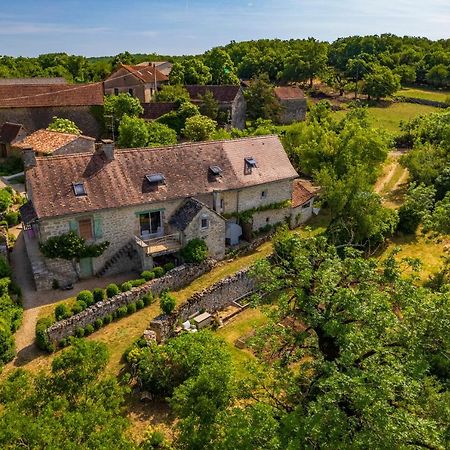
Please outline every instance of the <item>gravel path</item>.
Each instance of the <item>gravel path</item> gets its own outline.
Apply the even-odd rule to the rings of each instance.
[[[22,324],[15,335],[16,349],[17,355],[15,359],[12,363],[15,366],[20,366],[33,359],[41,353],[34,342],[35,334],[35,327],[39,313],[40,308],[46,305],[53,304],[72,296],[76,296],[79,291],[86,289],[92,289],[96,287],[104,287],[111,283],[121,283],[125,281],[136,277],[136,273],[131,273],[121,274],[114,277],[96,278],[81,281],[75,285],[73,290],[67,291],[56,290],[44,291],[35,291],[34,282],[32,277],[31,266],[26,253],[25,242],[21,232],[11,254],[11,264],[13,268],[13,276],[16,282],[20,285],[23,295],[24,314]]]

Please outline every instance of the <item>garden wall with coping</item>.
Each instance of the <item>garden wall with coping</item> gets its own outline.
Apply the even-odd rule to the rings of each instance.
[[[189,264],[180,266],[172,270],[162,277],[150,281],[138,287],[135,287],[128,291],[124,292],[104,301],[96,303],[79,313],[68,318],[55,323],[48,328],[47,332],[50,342],[56,343],[65,338],[74,335],[78,328],[85,328],[87,325],[92,324],[98,319],[102,319],[123,306],[134,303],[145,295],[151,293],[156,296],[166,289],[171,291],[179,289],[188,285],[200,276],[211,270],[216,264],[215,260],[209,259],[199,265]]]
[[[256,280],[250,274],[250,269],[248,268],[240,271],[233,275],[223,279],[207,288],[196,293],[169,315],[161,315],[152,320],[148,329],[155,332],[157,341],[161,343],[175,334],[175,327],[177,323],[186,321],[202,311],[212,314],[229,306],[235,301],[252,294],[256,291]]]

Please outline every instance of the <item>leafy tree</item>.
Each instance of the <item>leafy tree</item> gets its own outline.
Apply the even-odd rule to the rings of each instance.
[[[414,83],[416,80],[416,69],[414,66],[408,65],[399,65],[393,70],[394,74],[400,76],[400,81],[402,85],[406,85]]]
[[[121,121],[118,129],[119,135],[118,141],[118,145],[123,148],[132,148],[145,147],[149,140],[149,135],[148,128],[147,124],[145,120],[137,117],[131,117],[127,115],[124,115]]]
[[[0,317],[0,367],[13,359],[15,355],[15,345],[13,336],[11,330],[10,325],[6,319],[7,318]]]
[[[200,85],[206,85],[212,82],[211,72],[208,66],[199,58],[188,58],[180,62],[174,62],[169,78],[171,84]]]
[[[167,292],[163,292],[160,296],[160,307],[163,313],[168,315],[168,314],[172,313],[176,306],[176,301],[175,297]]]
[[[13,204],[13,198],[10,192],[6,189],[0,189],[0,212],[3,212],[7,211],[9,207]]]
[[[434,186],[426,186],[422,184],[417,186],[415,184],[411,184],[408,189],[408,193],[405,197],[405,201],[399,210],[399,220],[398,229],[403,232],[408,234],[415,233],[419,225],[425,216],[433,209],[435,196],[436,192]]]
[[[275,95],[273,86],[270,83],[267,75],[264,74],[259,77],[252,79],[250,86],[245,91],[245,96],[247,103],[247,117],[252,120],[263,119],[268,119],[273,121],[277,121],[281,110],[281,106]]]
[[[185,126],[186,120],[189,118],[200,114],[199,109],[197,106],[189,102],[182,102],[176,111],[172,111],[158,118],[156,122],[166,125],[170,128],[174,130],[177,134],[181,134],[182,131]]]
[[[207,90],[203,96],[200,96],[201,103],[200,106],[200,113],[204,116],[206,116],[213,120],[217,120],[219,111],[219,103],[215,100],[214,95],[211,91]]]
[[[186,119],[184,128],[182,131],[184,136],[188,139],[192,141],[204,141],[209,140],[212,134],[217,126],[217,122],[213,120],[206,116],[200,115],[196,115]]]
[[[423,228],[425,232],[429,231],[433,231],[437,233],[446,234],[450,234],[450,193],[447,193],[444,198],[436,203],[433,211],[425,217],[424,221]]]
[[[138,99],[132,96],[127,93],[121,93],[116,96],[105,96],[104,101],[104,107],[105,123],[111,123],[111,117],[113,118],[113,122],[116,126],[121,122],[123,117],[126,115],[130,117],[137,117],[143,113],[143,109]]]
[[[53,117],[51,123],[48,125],[47,130],[59,132],[63,133],[67,133],[79,135],[82,133],[81,131],[74,122],[68,119],[63,118]]]
[[[426,75],[426,79],[431,85],[436,86],[444,87],[448,85],[450,81],[450,72],[448,68],[442,64],[434,66],[428,71]]]
[[[211,83],[217,85],[235,85],[239,84],[239,79],[237,76],[235,66],[228,53],[224,50],[216,47],[205,54],[204,63],[209,68],[211,75]]]
[[[188,92],[185,87],[180,84],[172,84],[170,85],[164,85],[155,95],[154,100],[157,102],[178,102],[180,103],[184,101],[189,101],[190,97]]]
[[[364,87],[363,92],[368,95],[369,99],[372,97],[378,100],[383,97],[386,97],[392,95],[400,89],[400,76],[393,73],[389,68],[377,65],[371,69],[373,70],[364,76]]]
[[[133,444],[124,436],[128,423],[122,416],[125,389],[119,386],[115,378],[105,377],[103,372],[109,357],[104,344],[83,340],[74,340],[71,348],[54,358],[50,374],[40,374],[34,375],[22,369],[12,372],[2,384],[0,390],[0,399],[2,406],[0,413],[0,444],[2,448],[16,448],[24,446],[30,448],[103,448],[126,449],[133,448]]]
[[[153,147],[156,146],[172,145],[177,143],[177,136],[176,132],[166,125],[156,122],[147,122],[148,135],[148,139],[147,146]]]

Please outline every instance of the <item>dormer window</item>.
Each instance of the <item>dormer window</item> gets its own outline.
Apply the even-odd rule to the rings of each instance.
[[[161,184],[165,184],[165,178],[163,174],[159,173],[155,173],[155,174],[146,175],[146,178],[149,183],[153,186],[157,186]]]
[[[87,195],[84,184],[83,182],[76,182],[78,183],[73,183],[73,188],[75,196],[77,196],[78,197]]]
[[[252,173],[252,169],[257,167],[256,160],[252,157],[247,157],[245,158],[244,159],[244,174],[250,174]]]
[[[214,177],[218,177],[222,176],[223,171],[220,167],[216,165],[213,165],[209,167],[209,171],[212,176]]]

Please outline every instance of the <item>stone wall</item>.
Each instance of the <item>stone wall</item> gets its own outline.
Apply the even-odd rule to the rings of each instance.
[[[313,199],[307,203],[296,208],[292,208],[291,210],[290,227],[291,229],[295,228],[309,220],[313,214],[314,203]]]
[[[90,136],[96,138],[100,138],[103,131],[103,127],[95,118],[91,111],[91,106],[76,106],[64,107],[59,107],[6,108],[0,108],[0,125],[7,121],[22,124],[29,134],[39,129],[46,128],[55,116],[72,120],[81,130],[84,135]]]
[[[239,129],[244,129],[246,121],[246,109],[247,107],[245,98],[241,89],[234,100],[232,104],[231,111],[231,127]]]
[[[155,296],[159,295],[164,289],[173,290],[177,290],[189,284],[200,276],[209,271],[215,266],[215,260],[208,260],[199,265],[184,265],[174,269],[161,278],[150,281],[141,286],[132,289],[102,302],[96,303],[80,313],[54,324],[47,330],[50,341],[57,343],[64,338],[75,334],[76,329],[93,323],[97,318],[103,318],[117,310],[120,307],[135,302],[146,294],[150,292]]]
[[[279,115],[279,122],[282,124],[291,124],[291,123],[305,120],[306,116],[307,106],[307,102],[305,98],[301,99],[296,99],[280,100],[281,107],[281,111]]]
[[[401,96],[396,96],[395,100],[398,102],[405,102],[409,103],[418,104],[440,108],[450,108],[450,104],[448,104],[444,102],[435,101],[426,99],[407,97]]]
[[[240,299],[255,292],[256,288],[255,280],[249,274],[249,269],[245,269],[232,276],[223,279],[206,289],[196,293],[169,315],[162,315],[151,321],[149,329],[155,332],[158,342],[163,342],[174,335],[174,330],[177,323],[185,321],[196,315],[201,311],[205,311],[212,314],[225,308],[230,305],[235,301]]]

